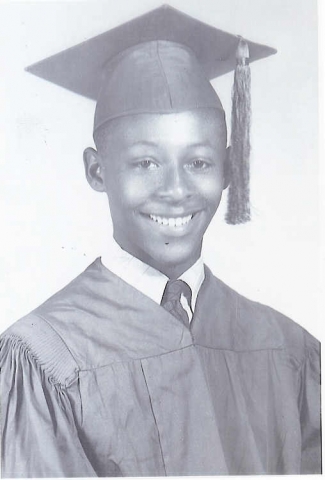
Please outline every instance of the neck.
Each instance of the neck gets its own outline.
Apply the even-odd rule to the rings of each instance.
[[[158,270],[166,276],[171,280],[174,280],[178,278],[185,272],[195,264],[198,259],[199,259],[200,255],[193,257],[192,259],[187,262],[185,262],[181,264],[173,265],[175,264],[169,265],[164,265],[156,264],[153,260],[149,265],[157,270]]]
[[[144,263],[155,269],[159,271],[170,279],[173,280],[178,278],[185,272],[195,264],[200,257],[201,254],[202,242],[198,247],[194,253],[189,257],[181,261],[175,260],[166,261],[165,259],[154,258],[146,252],[140,250],[135,252],[126,245],[121,244],[114,236],[115,241],[123,250],[127,252],[131,255],[137,258]]]

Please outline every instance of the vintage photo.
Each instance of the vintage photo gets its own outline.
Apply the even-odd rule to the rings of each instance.
[[[321,334],[319,210],[317,0],[172,0],[166,5],[153,0],[2,2],[0,10],[4,25],[0,48],[4,61],[3,72],[0,151],[3,162],[1,199],[4,203],[0,354],[1,380],[1,464],[2,478],[304,474],[321,474],[321,381],[320,348]]]

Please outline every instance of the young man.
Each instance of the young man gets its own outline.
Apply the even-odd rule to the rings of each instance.
[[[94,128],[95,149],[84,150],[86,178],[93,189],[107,193],[114,230],[115,251],[97,260],[65,288],[7,330],[1,339],[3,476],[114,476],[320,473],[319,344],[309,333],[276,311],[242,297],[213,276],[201,259],[202,238],[218,207],[224,189],[231,184],[228,220],[234,224],[248,219],[249,90],[248,49],[252,60],[274,53],[273,49],[248,42],[200,23],[166,6],[32,67],[30,71],[97,100]],[[232,132],[232,151],[228,149],[224,110],[208,79],[236,68]]]

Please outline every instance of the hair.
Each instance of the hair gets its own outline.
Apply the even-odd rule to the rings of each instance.
[[[93,137],[96,147],[97,151],[102,151],[106,142],[108,136],[110,135],[114,128],[114,121],[110,121],[101,127],[93,131]]]

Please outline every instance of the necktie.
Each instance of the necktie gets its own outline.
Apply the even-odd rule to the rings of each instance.
[[[189,327],[189,320],[188,315],[180,302],[182,293],[186,298],[188,302],[189,306],[191,306],[191,301],[192,293],[190,288],[187,283],[181,280],[169,280],[166,285],[162,299],[161,304],[165,309],[175,317],[181,321],[185,326]]]

